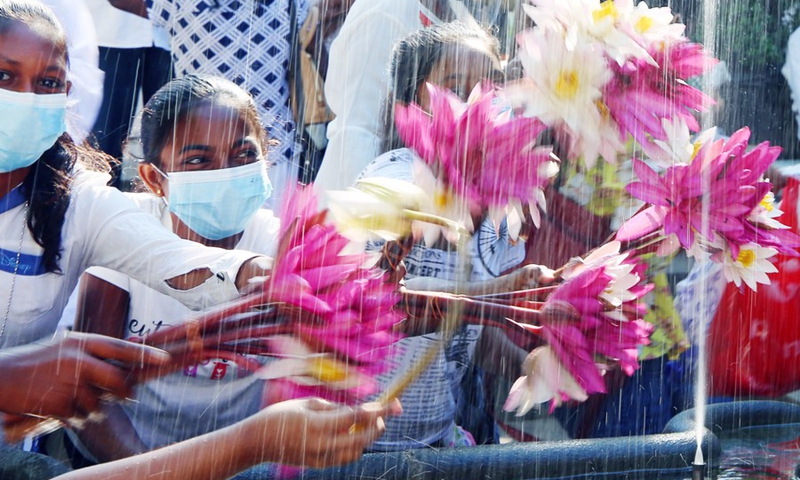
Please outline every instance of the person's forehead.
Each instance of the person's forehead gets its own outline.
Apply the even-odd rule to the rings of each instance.
[[[228,148],[231,143],[247,138],[258,142],[260,126],[255,125],[248,119],[243,110],[227,105],[218,105],[210,103],[206,103],[193,108],[175,123],[173,133],[168,139],[165,146],[172,145],[169,149],[182,145],[202,145],[217,148]]]
[[[37,42],[42,49],[44,54],[49,50],[52,54],[65,56],[67,48],[66,37],[63,30],[43,20],[37,20],[27,23],[17,20],[6,20],[7,24],[0,34],[0,37],[4,36],[25,37],[27,43]]]

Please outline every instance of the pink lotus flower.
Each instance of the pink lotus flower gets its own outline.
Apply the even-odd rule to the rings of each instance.
[[[608,292],[614,290],[615,277],[607,273],[605,265],[588,266],[561,285],[548,297],[541,311],[542,336],[550,345],[561,363],[587,394],[607,391],[601,373],[612,363],[618,363],[626,374],[631,375],[638,367],[638,346],[647,344],[653,326],[638,318],[643,315],[643,306],[639,300],[649,289],[630,286],[624,297],[631,299],[616,307],[601,299]],[[624,313],[624,317],[610,316],[605,313],[615,308]],[[566,392],[561,392],[561,399],[566,400],[570,395]],[[627,280],[619,279],[627,285]]]
[[[276,336],[268,339],[273,355],[276,359],[266,364],[255,372],[255,376],[261,379],[270,381],[267,403],[273,403],[293,398],[316,396],[343,403],[353,403],[375,392],[378,387],[373,377],[375,373],[369,365],[352,364],[338,358],[330,353],[320,353],[296,337],[288,336]]]
[[[535,146],[536,139],[546,126],[536,118],[510,117],[510,110],[501,108],[501,99],[490,85],[476,87],[466,105],[453,93],[432,85],[427,85],[430,96],[430,115],[417,105],[396,106],[395,121],[400,138],[422,158],[455,194],[465,199],[468,203],[487,209],[505,208],[508,204],[530,204],[535,210],[540,191],[547,185],[551,173],[551,147]]]
[[[403,317],[393,310],[400,298],[396,286],[387,282],[381,270],[365,267],[366,254],[346,254],[349,241],[336,231],[335,226],[325,222],[325,213],[316,212],[317,201],[310,187],[299,190],[289,198],[282,215],[281,241],[271,275],[264,288],[270,302],[279,302],[300,307],[300,315],[311,315],[318,318],[317,322],[296,321],[292,323],[295,336],[314,353],[330,355],[340,363],[354,368],[362,375],[375,375],[383,370],[383,349],[398,341],[398,336],[391,330]],[[375,383],[359,382],[356,386],[343,383],[356,399],[374,391]],[[307,382],[298,384],[308,386]]]
[[[686,83],[686,79],[703,74],[718,62],[704,51],[701,45],[684,41],[669,44],[654,43],[648,51],[658,66],[652,65],[643,59],[633,59],[621,65],[610,61],[609,65],[614,72],[612,80],[605,85],[603,100],[613,118],[620,127],[621,140],[625,141],[628,133],[642,145],[648,145],[653,139],[666,141],[667,135],[662,124],[663,119],[672,120],[677,116],[684,121],[691,131],[699,131],[699,125],[692,113],[705,111],[715,103],[712,98]]]
[[[772,229],[765,225],[754,223],[751,213],[756,210],[771,188],[770,183],[760,179],[780,152],[780,147],[770,147],[766,141],[749,152],[745,152],[750,133],[746,127],[733,134],[727,142],[720,140],[705,144],[690,163],[670,166],[661,176],[642,161],[634,160],[634,170],[640,181],[629,184],[627,190],[633,196],[651,205],[623,224],[617,234],[617,239],[623,241],[635,240],[656,231],[674,237],[683,248],[715,251],[729,249],[732,259],[738,256],[740,246],[751,243],[766,247],[773,247],[786,254],[797,255],[795,248],[800,246],[800,238],[786,230]]]

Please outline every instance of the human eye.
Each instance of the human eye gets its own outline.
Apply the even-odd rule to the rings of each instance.
[[[241,159],[256,159],[260,157],[260,153],[257,149],[251,148],[246,149],[242,150],[237,153],[236,158]]]
[[[0,71],[0,82],[3,82],[11,79],[11,75],[7,72],[3,71]]]
[[[243,165],[253,163],[258,160],[261,156],[260,150],[252,146],[247,146],[238,150],[235,154],[233,159],[237,165],[238,164]]]
[[[60,93],[64,92],[65,88],[65,83],[62,79],[53,77],[43,79],[39,82],[40,86],[50,93]]]
[[[203,156],[195,155],[194,156],[190,156],[184,159],[181,163],[185,166],[200,167],[211,162]]]

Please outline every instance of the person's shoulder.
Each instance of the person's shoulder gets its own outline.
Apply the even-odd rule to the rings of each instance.
[[[409,181],[413,181],[412,169],[416,156],[413,151],[407,148],[403,148],[389,151],[381,155],[371,162],[362,172],[358,178],[385,177]]]
[[[86,206],[96,207],[112,205],[122,202],[131,205],[129,200],[117,189],[107,185],[111,177],[108,174],[86,170],[78,167],[72,176],[70,190],[70,207],[75,208]]]
[[[116,188],[108,186],[107,182],[111,178],[106,174],[83,170],[79,170],[73,175],[70,193],[70,201],[67,213],[67,221],[81,223],[104,222],[129,211],[140,211],[139,207],[129,198]]]
[[[131,200],[134,204],[142,210],[158,218],[160,218],[168,212],[166,205],[162,199],[150,193],[144,192],[127,192],[123,195]]]
[[[377,19],[389,19],[398,21],[404,23],[419,21],[419,0],[376,0],[368,1],[362,0],[356,2],[351,8],[347,16],[343,29],[360,23],[366,21],[371,21]]]
[[[236,247],[236,249],[246,250],[265,255],[271,256],[275,254],[279,238],[280,228],[280,221],[271,210],[262,208],[257,211],[252,219],[247,226],[239,242]]]
[[[273,231],[277,232],[280,228],[280,219],[276,216],[272,210],[264,208],[260,208],[254,215],[251,225],[254,228],[264,231]]]

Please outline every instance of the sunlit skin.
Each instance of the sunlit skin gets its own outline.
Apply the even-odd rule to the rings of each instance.
[[[261,127],[248,120],[241,109],[218,100],[204,102],[196,107],[186,116],[177,122],[173,133],[160,153],[160,171],[151,164],[145,162],[139,166],[140,175],[150,190],[158,196],[168,198],[169,192],[169,181],[162,173],[189,171],[214,170],[236,167],[256,162],[263,158],[264,147],[259,140]],[[211,246],[233,249],[240,239],[242,233],[218,240],[206,239],[192,230],[175,215],[171,214],[173,230],[180,237]]]
[[[460,97],[462,101],[466,102],[473,88],[483,81],[490,81],[496,84],[503,83],[503,73],[499,59],[489,50],[484,42],[478,39],[471,39],[459,44],[447,46],[439,59],[433,66],[431,72],[417,91],[417,102],[425,111],[430,112],[430,100],[426,83],[446,88]],[[474,225],[479,225],[484,212],[475,211],[472,215]]]
[[[0,88],[21,93],[33,93],[43,95],[68,92],[69,84],[66,79],[67,73],[67,52],[64,38],[42,28],[33,27],[17,22],[12,22],[0,36]],[[0,173],[0,199],[10,191],[23,182],[31,167],[26,167],[5,173]]]
[[[457,45],[447,46],[441,57],[434,65],[431,72],[417,93],[417,99],[420,106],[429,112],[429,95],[424,83],[428,83],[449,89],[465,101],[474,87],[482,81],[488,80],[500,84],[503,80],[503,74],[499,59],[486,47],[485,42],[476,39]]]

